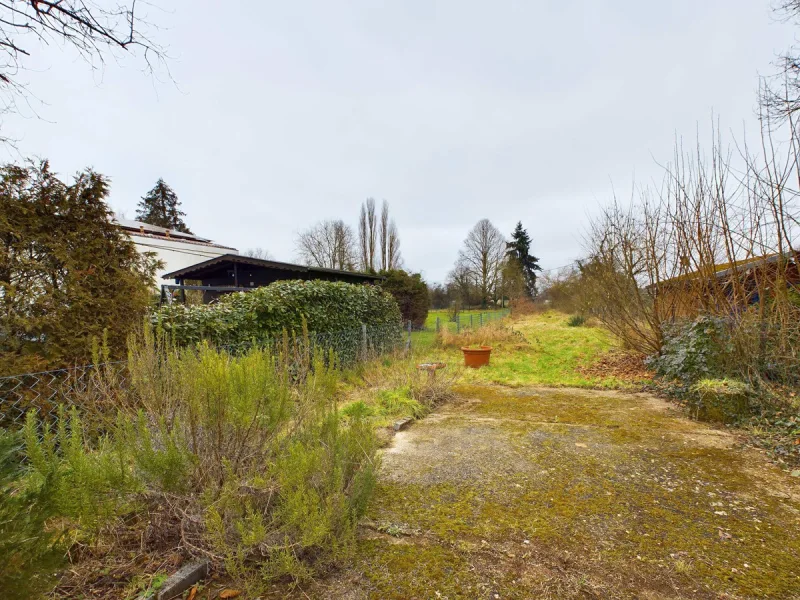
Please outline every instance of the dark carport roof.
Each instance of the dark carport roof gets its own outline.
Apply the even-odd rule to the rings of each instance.
[[[383,279],[380,276],[341,270],[305,266],[232,254],[226,254],[162,275],[163,279],[190,279],[199,278],[202,273],[227,263],[235,263],[296,272],[301,273],[316,273],[338,275],[362,279],[366,281],[377,281]]]

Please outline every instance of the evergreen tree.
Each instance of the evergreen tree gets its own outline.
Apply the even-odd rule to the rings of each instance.
[[[137,220],[153,225],[190,234],[192,233],[182,219],[186,214],[180,210],[180,203],[176,194],[160,177],[156,184],[139,202],[136,216]]]
[[[527,232],[519,221],[511,236],[511,241],[507,243],[507,250],[506,255],[508,260],[516,262],[523,275],[525,290],[528,296],[533,297],[536,293],[536,271],[540,271],[541,269],[538,263],[538,258],[530,254],[531,240]]]
[[[129,237],[113,221],[111,212],[105,200],[108,195],[107,178],[90,170],[79,172],[71,183],[62,182],[50,171],[48,162],[23,166],[7,165],[0,168],[0,373],[13,373],[87,363],[92,357],[92,342],[105,336],[114,357],[124,357],[126,338],[140,323],[153,297],[153,276],[158,264],[151,256],[140,254]]]

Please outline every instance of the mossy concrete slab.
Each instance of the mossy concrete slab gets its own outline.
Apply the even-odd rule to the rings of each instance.
[[[400,433],[384,453],[376,495],[360,538],[354,566],[311,590],[317,598],[347,589],[348,598],[404,599],[423,598],[633,598],[658,599],[699,598],[800,598],[800,498],[797,481],[775,467],[761,453],[745,448],[729,433],[681,417],[666,403],[649,395],[587,390],[518,388],[476,385],[459,388],[460,400]]]

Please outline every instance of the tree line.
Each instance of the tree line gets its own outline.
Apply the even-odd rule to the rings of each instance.
[[[433,286],[431,293],[432,303],[435,308],[446,308],[455,305],[464,307],[477,306],[484,308],[491,306],[505,306],[507,301],[517,301],[523,299],[533,299],[537,293],[537,272],[541,270],[538,258],[531,254],[532,241],[526,229],[518,222],[508,241],[498,228],[487,219],[481,219],[469,232],[463,243],[454,266],[445,283]]]
[[[383,199],[379,215],[374,198],[369,197],[363,202],[360,209],[357,231],[343,220],[323,220],[298,233],[295,242],[295,252],[299,259],[309,266],[324,268],[372,273],[391,271],[400,269],[403,263],[400,247],[400,239],[395,220],[390,217],[389,203]]]

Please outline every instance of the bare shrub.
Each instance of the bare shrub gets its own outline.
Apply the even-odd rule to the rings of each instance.
[[[539,313],[545,310],[545,306],[540,302],[535,302],[526,296],[522,296],[514,299],[510,302],[510,310],[512,315],[516,317]]]
[[[737,166],[714,132],[708,157],[698,148],[688,152],[678,143],[672,163],[666,166],[663,185],[657,189],[644,189],[636,202],[626,208],[615,202],[593,222],[586,240],[590,258],[580,264],[579,273],[582,292],[593,314],[629,346],[649,355],[662,352],[665,332],[670,324],[702,315],[723,317],[730,332],[729,364],[747,378],[784,378],[798,371],[797,341],[800,336],[799,304],[795,300],[800,279],[795,241],[800,217],[798,193],[791,183],[800,179],[800,140],[794,127],[779,130],[787,135],[781,142],[773,123],[763,118],[762,145],[759,155],[742,146]]]

